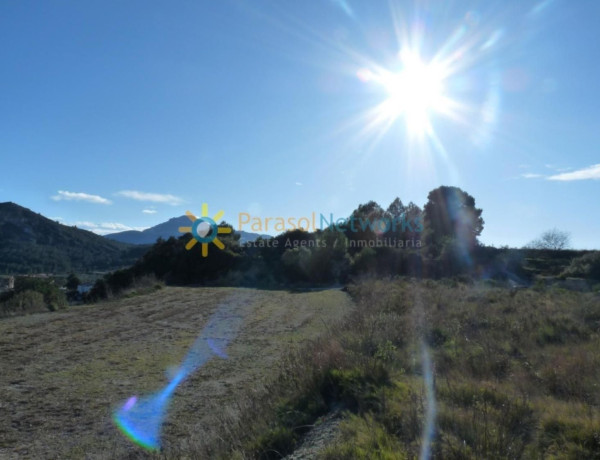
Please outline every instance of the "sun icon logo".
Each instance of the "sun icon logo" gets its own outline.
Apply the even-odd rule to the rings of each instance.
[[[199,241],[202,245],[202,257],[208,257],[208,247],[211,242],[220,249],[223,250],[226,246],[217,238],[218,234],[228,234],[232,232],[231,227],[218,226],[216,222],[220,220],[224,216],[224,211],[220,211],[216,214],[212,218],[208,217],[208,205],[203,202],[202,209],[202,214],[200,218],[196,218],[191,212],[186,211],[186,215],[192,222],[192,227],[179,227],[179,231],[183,233],[191,233],[193,237],[186,245],[186,249],[190,251]]]

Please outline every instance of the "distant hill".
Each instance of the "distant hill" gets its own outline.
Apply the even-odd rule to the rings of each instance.
[[[134,244],[154,244],[158,238],[167,239],[172,236],[177,238],[183,235],[179,231],[179,227],[185,226],[189,227],[191,223],[187,216],[183,216],[172,218],[167,221],[142,231],[126,231],[105,235],[106,238],[123,243]],[[255,241],[258,237],[271,238],[271,235],[262,235],[255,233],[251,233],[243,231],[236,231],[240,236],[240,243],[242,244],[251,241]]]
[[[0,274],[89,272],[96,270],[108,270],[133,264],[146,251],[147,247],[134,246],[112,241],[88,231],[60,224],[28,209],[11,202],[0,203]]]

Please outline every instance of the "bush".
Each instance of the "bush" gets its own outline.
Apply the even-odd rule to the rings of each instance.
[[[590,279],[600,281],[600,251],[594,251],[596,252],[591,252],[580,257],[573,259],[568,267],[561,273],[561,277],[576,277]]]
[[[294,450],[297,440],[296,434],[290,429],[286,427],[278,426],[260,436],[249,450],[254,452],[257,458],[264,460],[279,459],[290,453]]]
[[[48,309],[44,300],[43,294],[30,290],[26,290],[14,294],[8,299],[0,305],[0,313],[3,315],[11,315],[33,313],[47,311]]]
[[[399,460],[409,458],[404,449],[399,439],[387,431],[384,426],[371,415],[365,417],[351,416],[342,422],[340,427],[341,431],[341,440],[325,449],[321,457],[326,460],[355,459],[364,459]]]
[[[16,294],[27,291],[33,291],[42,294],[46,307],[51,311],[55,311],[67,307],[67,301],[65,293],[56,286],[52,280],[40,278],[28,277],[16,277],[14,293]]]
[[[326,401],[340,403],[346,408],[352,411],[361,413],[378,408],[381,403],[379,393],[379,387],[389,384],[389,376],[385,367],[381,365],[377,365],[370,369],[361,369],[357,368],[345,369],[334,369],[329,372],[325,379],[322,391]]]
[[[285,276],[292,282],[303,282],[309,280],[309,267],[311,256],[311,251],[305,247],[287,249],[282,256],[281,260],[283,264]]]
[[[596,459],[600,458],[600,423],[597,421],[574,421],[566,419],[554,418],[546,419],[542,424],[539,445],[540,450],[548,454],[553,458],[579,458]]]

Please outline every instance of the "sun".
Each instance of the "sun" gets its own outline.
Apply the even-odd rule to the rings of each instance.
[[[363,84],[369,99],[377,97],[375,104],[370,104],[343,128],[355,130],[352,142],[362,142],[366,155],[374,152],[378,144],[388,137],[384,145],[391,146],[391,152],[401,153],[406,160],[406,168],[432,167],[436,157],[451,166],[450,151],[445,141],[459,132],[480,148],[491,141],[499,117],[502,78],[492,54],[492,50],[502,33],[494,30],[491,36],[475,31],[470,24],[471,18],[467,16],[444,41],[436,44],[430,41],[429,37],[442,38],[427,31],[424,25],[418,22],[403,29],[399,26],[395,29],[399,48],[383,62],[378,62],[368,56],[356,53],[357,69],[354,74]],[[399,139],[405,140],[404,148],[395,148]]]
[[[202,257],[208,257],[208,246],[211,242],[220,249],[223,250],[226,246],[217,238],[218,234],[227,234],[232,232],[231,227],[219,226],[215,223],[223,217],[225,211],[220,211],[212,218],[208,217],[208,205],[203,202],[202,209],[202,216],[198,219],[190,212],[186,210],[186,215],[192,222],[192,227],[179,227],[179,231],[183,233],[191,233],[193,237],[186,245],[186,249],[190,251],[199,241],[202,245]]]
[[[432,132],[431,119],[433,114],[446,111],[448,99],[445,94],[444,81],[447,75],[443,65],[436,62],[424,62],[417,52],[406,51],[400,54],[402,65],[401,70],[397,72],[383,71],[374,78],[386,91],[387,97],[378,108],[380,116],[392,120],[402,117],[405,122],[407,133],[411,136],[421,137]]]

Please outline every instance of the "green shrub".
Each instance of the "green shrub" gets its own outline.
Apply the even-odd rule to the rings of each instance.
[[[540,436],[538,441],[540,450],[548,457],[574,458],[579,459],[600,459],[600,422],[596,421],[585,421],[579,422],[567,419],[555,418],[549,418],[542,423]]]
[[[47,311],[48,309],[44,300],[43,294],[32,290],[24,290],[16,293],[9,298],[4,302],[0,304],[0,312],[4,315],[23,314]]]
[[[370,370],[365,370],[357,368],[345,369],[335,369],[331,370],[325,379],[323,389],[323,394],[326,401],[333,402],[333,401],[342,403],[345,408],[355,412],[364,412],[378,408],[381,403],[379,388],[384,385],[388,385],[390,381],[386,368],[382,365],[375,365]]]
[[[577,277],[600,281],[600,251],[594,251],[572,260],[568,267],[561,273],[561,277]]]
[[[534,409],[530,403],[519,398],[511,397],[490,387],[471,384],[464,384],[453,387],[442,389],[440,393],[441,407],[439,418],[439,425],[442,432],[443,445],[447,446],[441,457],[459,458],[452,439],[461,439],[468,449],[467,458],[520,458],[527,444],[530,440],[535,427]]]
[[[258,437],[254,443],[248,448],[258,459],[265,460],[273,460],[282,458],[293,451],[296,445],[297,437],[295,433],[289,428],[282,426],[278,426],[271,429]]]
[[[550,344],[562,344],[578,340],[583,340],[587,339],[589,335],[589,331],[579,325],[569,317],[564,315],[556,315],[555,317],[546,319],[546,321],[538,328],[536,342],[541,345]]]
[[[342,460],[344,459],[353,460],[357,459],[400,460],[409,458],[398,438],[388,433],[384,426],[376,420],[370,414],[363,417],[352,415],[348,419],[343,421],[340,426],[341,434],[341,439],[337,442],[325,449],[321,456],[324,460]]]
[[[14,293],[16,294],[27,291],[32,291],[40,293],[43,295],[44,302],[48,310],[55,311],[64,308],[68,305],[65,293],[56,286],[53,281],[45,278],[25,277],[16,277]]]
[[[368,278],[347,288],[357,306],[342,325],[331,331],[323,343],[336,344],[314,348],[308,360],[316,369],[304,368],[304,374],[314,376],[313,385],[296,385],[299,394],[277,414],[278,423],[268,425],[265,445],[293,445],[302,434],[300,426],[312,423],[324,411],[345,410],[339,438],[320,455],[325,459],[418,458],[428,409],[428,391],[433,388],[437,410],[431,452],[433,458],[463,459],[492,458],[600,458],[599,393],[600,369],[600,302],[597,294],[550,289],[540,285],[539,290],[527,289],[517,291],[481,283],[467,284],[451,281],[388,280]],[[432,388],[425,385],[422,348],[428,346],[433,372]]]

